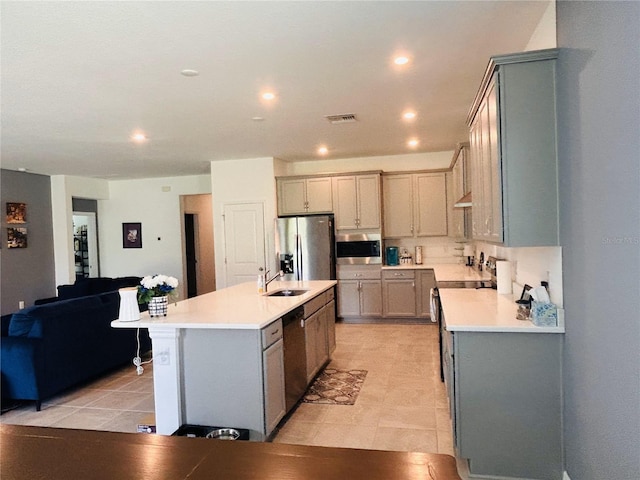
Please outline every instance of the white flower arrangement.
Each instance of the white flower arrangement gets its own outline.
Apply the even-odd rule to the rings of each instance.
[[[168,276],[158,274],[160,275],[146,276],[142,279],[138,288],[138,303],[143,304],[148,303],[152,297],[163,296],[171,296],[175,295],[174,291],[178,287],[179,283],[175,277]]]

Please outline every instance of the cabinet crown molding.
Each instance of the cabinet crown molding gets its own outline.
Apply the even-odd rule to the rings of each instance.
[[[551,49],[547,49],[491,56],[478,90],[467,116],[466,124],[470,127],[483,98],[494,73],[500,66],[517,63],[521,63],[557,59],[560,49],[555,48]]]

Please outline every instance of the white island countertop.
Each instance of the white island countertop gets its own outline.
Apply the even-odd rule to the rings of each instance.
[[[419,270],[430,269],[434,270],[437,282],[478,281],[490,281],[490,274],[485,271],[479,271],[475,268],[461,264],[427,263],[421,264],[404,264],[396,266],[383,265],[382,270]]]
[[[552,327],[536,326],[529,320],[520,320],[516,319],[517,306],[511,294],[507,295],[498,294],[496,290],[490,289],[439,289],[440,296],[446,329],[450,331],[485,332],[540,333],[564,333],[563,318],[563,309],[558,309],[558,326]]]
[[[281,317],[286,313],[303,304],[337,284],[335,280],[322,281],[274,281],[268,285],[269,292],[285,289],[301,289],[309,291],[297,296],[269,296],[257,293],[256,282],[244,283],[174,303],[169,303],[168,316],[151,318],[147,312],[142,312],[140,321],[126,322],[115,320],[110,324],[115,328],[150,328],[157,327],[223,329],[261,329]]]

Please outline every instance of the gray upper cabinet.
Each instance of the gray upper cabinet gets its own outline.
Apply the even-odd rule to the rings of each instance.
[[[555,75],[556,49],[550,49],[492,57],[467,119],[470,132],[470,152],[472,183],[472,234],[474,239],[498,243],[513,247],[557,245],[559,241],[558,220],[558,198]]]
[[[333,209],[331,182],[331,177],[312,177],[308,178],[287,178],[277,179],[278,195],[278,214],[283,215],[303,214],[318,213],[331,213]]]
[[[447,203],[446,176],[444,172],[424,173],[388,174],[383,176],[384,226],[384,238],[420,237],[431,236],[446,236],[448,232],[447,217]]]
[[[334,209],[336,230],[379,229],[381,221],[380,206],[380,174],[375,174],[340,176],[332,177],[332,189],[335,202]]]

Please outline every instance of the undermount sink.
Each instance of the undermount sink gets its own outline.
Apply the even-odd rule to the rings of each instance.
[[[287,297],[292,296],[296,296],[301,295],[307,292],[309,290],[287,289],[280,289],[282,290],[278,290],[271,292],[269,292],[265,295],[270,296],[285,296]]]

